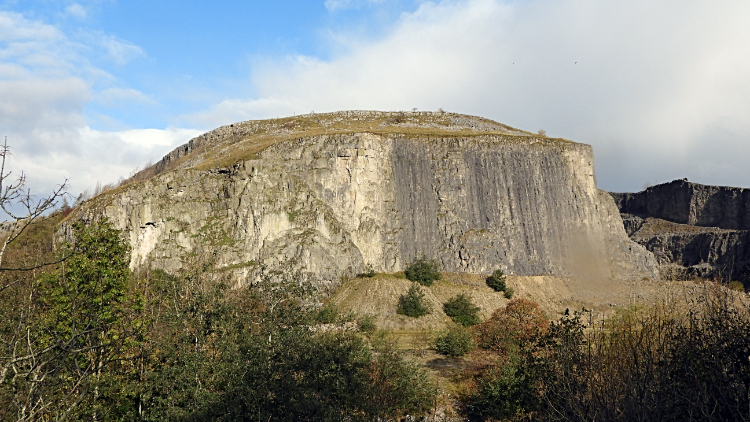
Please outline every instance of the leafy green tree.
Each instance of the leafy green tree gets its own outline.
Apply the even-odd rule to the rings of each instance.
[[[486,278],[486,284],[496,292],[505,291],[507,287],[506,284],[506,277],[503,272],[503,271],[498,269],[493,272],[493,274]]]
[[[386,420],[422,413],[434,402],[434,386],[424,370],[406,361],[398,351],[377,344],[373,351],[364,337],[358,333],[343,331],[322,332],[311,328],[320,323],[320,311],[309,304],[309,290],[299,287],[299,280],[287,274],[278,275],[282,281],[276,282],[264,276],[260,282],[242,289],[228,290],[201,265],[199,271],[173,276],[155,271],[149,278],[149,314],[160,315],[151,325],[152,339],[144,353],[146,370],[144,375],[125,387],[130,391],[140,391],[140,396],[132,395],[118,407],[119,415],[108,420],[187,421],[217,420],[230,421],[262,420],[305,421],[373,420],[378,417]]]
[[[429,286],[441,278],[439,261],[433,260],[427,260],[426,257],[422,257],[409,264],[404,272],[407,279],[418,283],[424,286]]]
[[[445,314],[458,324],[464,326],[471,326],[479,323],[480,321],[478,314],[480,310],[479,306],[475,306],[469,297],[462,293],[444,302],[443,307]]]
[[[0,382],[7,383],[13,391],[12,404],[16,409],[16,419],[21,420],[96,418],[101,391],[100,386],[109,373],[129,359],[130,353],[142,339],[142,323],[137,317],[141,308],[139,299],[128,294],[130,275],[128,267],[129,248],[120,237],[106,220],[90,226],[80,222],[73,224],[74,244],[64,246],[61,253],[68,257],[57,270],[44,274],[38,281],[38,303],[35,314],[27,330],[27,337],[22,349],[14,349],[23,353],[7,362],[0,374]],[[14,374],[12,378],[5,378],[10,370]]]
[[[431,310],[429,305],[426,301],[424,291],[423,293],[417,283],[412,283],[407,293],[399,297],[397,313],[411,317],[416,318],[429,314]]]

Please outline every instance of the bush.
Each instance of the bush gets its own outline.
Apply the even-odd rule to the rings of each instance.
[[[506,284],[506,278],[502,270],[495,270],[492,275],[486,278],[486,284],[496,292],[505,291],[507,287]]]
[[[375,276],[377,274],[372,264],[371,263],[367,263],[364,268],[363,272],[357,275],[358,278],[371,278]]]
[[[425,300],[425,295],[416,283],[414,283],[405,295],[401,295],[399,299],[397,313],[405,315],[410,317],[417,318],[430,313],[431,309]]]
[[[728,284],[728,288],[735,291],[744,292],[745,290],[744,284],[740,281],[732,281]]]
[[[377,328],[373,315],[364,315],[358,319],[357,323],[359,332],[367,334],[372,334]]]
[[[535,335],[546,332],[549,326],[549,322],[537,303],[522,298],[511,300],[506,307],[496,310],[488,320],[474,328],[475,336],[477,343],[480,347],[505,353],[516,348],[520,344],[528,341]]]
[[[323,324],[331,324],[336,323],[339,319],[340,313],[338,309],[335,304],[328,303],[318,310],[314,318],[316,322]]]
[[[453,321],[462,326],[471,326],[479,323],[480,322],[478,314],[480,308],[474,305],[469,297],[462,293],[448,300],[443,306],[445,314],[450,317]]]
[[[501,364],[490,365],[482,370],[475,378],[475,390],[463,398],[463,413],[471,420],[525,420],[524,416],[528,416],[529,410],[533,410],[538,407],[537,393],[534,383],[534,379],[525,373],[525,368],[520,366],[516,356]]]
[[[506,287],[504,291],[504,297],[507,299],[511,299],[514,294],[514,289],[510,287]]]
[[[441,278],[440,271],[440,264],[435,260],[428,260],[423,256],[407,266],[405,273],[406,278],[425,286],[429,286]]]
[[[474,346],[471,334],[466,328],[460,326],[456,326],[438,334],[433,343],[433,348],[440,353],[448,356],[455,357],[462,356],[470,351]]]

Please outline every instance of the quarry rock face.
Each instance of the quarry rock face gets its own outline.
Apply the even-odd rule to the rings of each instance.
[[[625,229],[632,240],[644,246],[653,253],[667,276],[718,278],[724,280],[750,281],[750,209],[750,189],[710,186],[687,182],[683,179],[648,188],[640,193],[616,193],[612,194],[622,214]]]
[[[423,256],[440,261],[445,271],[488,273],[500,268],[508,274],[574,276],[583,271],[588,276],[623,279],[657,277],[657,264],[652,254],[628,238],[613,197],[595,187],[592,147],[564,140],[545,138],[479,118],[445,113],[345,112],[257,122],[247,122],[217,129],[175,150],[153,168],[148,179],[106,193],[84,204],[79,212],[84,219],[106,217],[126,233],[133,249],[131,267],[148,266],[174,272],[197,260],[209,260],[218,271],[230,271],[239,284],[252,281],[261,269],[297,271],[312,281],[335,283],[343,276],[356,275],[369,263],[377,271],[401,271],[408,262]]]
[[[613,197],[622,213],[660,218],[672,222],[697,226],[739,230],[750,230],[750,189],[727,187],[712,186],[689,182],[685,179],[682,179],[650,187],[642,192],[634,193],[612,193]]]

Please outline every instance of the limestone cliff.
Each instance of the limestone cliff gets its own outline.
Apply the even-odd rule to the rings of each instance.
[[[639,193],[612,193],[622,213],[654,217],[681,224],[739,230],[750,230],[750,189],[706,185],[688,182],[686,178],[650,187]]]
[[[447,113],[345,112],[274,120],[245,122],[217,129],[175,150],[149,171],[154,177],[106,193],[84,204],[77,214],[85,218],[107,217],[126,232],[133,247],[132,266],[149,265],[174,272],[195,256],[212,257],[218,268],[233,272],[239,283],[255,276],[261,263],[272,269],[292,268],[317,281],[331,281],[360,272],[368,262],[378,271],[399,271],[406,262],[422,255],[439,260],[446,271],[488,273],[499,268],[513,275],[573,275],[582,269],[600,278],[656,277],[656,263],[651,253],[628,239],[612,197],[596,189],[591,146],[560,139],[545,138],[480,118]]]
[[[639,193],[616,193],[612,194],[622,214],[625,227],[631,239],[652,251],[664,271],[679,277],[703,277],[750,282],[750,189],[702,185],[682,179],[651,187]]]

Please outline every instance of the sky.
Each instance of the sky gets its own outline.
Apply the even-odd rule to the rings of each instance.
[[[593,145],[598,186],[608,191],[639,191],[650,185],[685,178],[698,183],[750,187],[750,4],[747,0],[296,0],[193,1],[89,0],[0,0],[0,136],[6,136],[12,153],[8,164],[15,175],[24,170],[31,190],[42,195],[67,179],[71,195],[126,177],[202,132],[237,121],[352,109],[379,110],[444,110],[486,117],[511,126]]]

